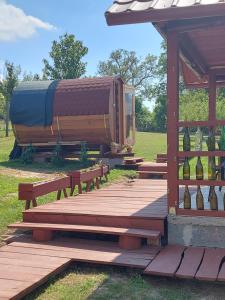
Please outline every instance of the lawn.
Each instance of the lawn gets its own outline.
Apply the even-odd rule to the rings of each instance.
[[[135,270],[120,268],[97,266],[92,266],[85,264],[74,264],[65,272],[54,278],[26,298],[26,300],[36,299],[41,300],[83,300],[87,299],[100,300],[112,300],[116,299],[127,300],[186,300],[196,300],[200,299],[205,300],[223,300],[225,293],[225,287],[221,284],[204,283],[193,281],[172,280],[172,279],[143,276]],[[8,155],[13,145],[13,136],[9,138],[0,138],[0,235],[4,234],[8,224],[21,219],[21,212],[25,204],[17,201],[17,191],[19,182],[36,181],[39,179],[30,176],[27,178],[15,176],[7,176],[3,173],[8,173],[8,170],[17,170],[47,172],[61,172],[78,167],[76,163],[72,162],[68,163],[64,168],[56,168],[50,164],[46,165],[42,164],[35,164],[31,166],[26,166],[19,162],[8,162]],[[155,133],[137,133],[137,141],[134,149],[137,156],[141,156],[148,160],[154,160],[156,154],[166,152],[166,135]],[[113,170],[109,177],[110,181],[120,180],[124,176],[135,175],[132,171]],[[55,199],[55,194],[51,194],[39,199],[38,203],[44,203]],[[195,163],[192,159],[191,164],[192,170],[194,170]]]

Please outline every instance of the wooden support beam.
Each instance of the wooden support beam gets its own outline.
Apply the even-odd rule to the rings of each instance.
[[[167,49],[168,53],[167,58],[167,97],[167,143],[168,169],[168,205],[170,213],[175,213],[177,208],[179,199],[178,184],[178,163],[177,159],[178,145],[178,132],[176,124],[177,124],[179,118],[178,114],[179,114],[178,106],[179,102],[179,45],[178,34],[175,32],[169,32],[167,40]]]
[[[211,71],[209,73],[209,105],[208,107],[209,111],[209,115],[208,117],[209,121],[213,121],[212,122],[216,120],[216,92],[217,94],[216,87],[216,78],[215,74]]]

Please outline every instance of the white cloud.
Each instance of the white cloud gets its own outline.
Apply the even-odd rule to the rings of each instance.
[[[35,17],[24,14],[26,13],[21,9],[9,4],[4,0],[0,0],[0,41],[13,41],[22,38],[29,38],[34,35],[38,29],[48,30],[52,30],[56,28],[54,26]]]

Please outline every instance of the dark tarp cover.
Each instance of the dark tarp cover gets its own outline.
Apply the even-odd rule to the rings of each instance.
[[[24,125],[32,127],[35,126],[48,126],[52,125],[53,117],[53,106],[54,96],[58,81],[32,81],[28,82],[24,82],[20,83],[18,87],[14,91],[11,101],[10,108],[10,117],[12,124]]]

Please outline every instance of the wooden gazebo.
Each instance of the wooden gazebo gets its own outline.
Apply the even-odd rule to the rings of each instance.
[[[184,209],[179,206],[179,187],[184,186],[220,186],[224,185],[224,181],[218,180],[188,180],[179,179],[178,166],[179,158],[189,157],[218,157],[225,156],[224,151],[193,151],[183,152],[179,151],[179,128],[184,127],[206,127],[213,130],[218,126],[225,125],[225,120],[217,120],[216,115],[216,101],[217,87],[225,85],[225,2],[218,0],[176,0],[178,1],[162,0],[155,1],[149,0],[116,0],[106,13],[107,25],[134,24],[132,23],[151,22],[166,40],[168,53],[167,72],[168,77],[167,84],[167,91],[168,95],[167,106],[167,127],[168,147],[167,151],[168,159],[168,212],[172,215],[225,217],[225,210],[211,210]],[[207,121],[196,121],[188,122],[179,120],[179,75],[182,73],[186,87],[191,88],[208,88],[209,94],[208,108],[209,112]]]

